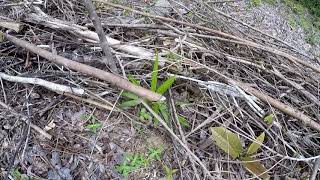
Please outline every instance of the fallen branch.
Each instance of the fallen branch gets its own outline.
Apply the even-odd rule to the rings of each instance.
[[[40,24],[46,27],[52,28],[58,30],[64,30],[69,32],[73,34],[75,34],[88,41],[98,43],[99,39],[98,34],[94,32],[89,30],[85,27],[74,24],[70,22],[60,20],[47,15],[38,7],[34,7],[34,9],[36,13],[32,13],[28,14],[26,18],[23,20],[25,20],[32,23]],[[154,53],[147,49],[127,44],[116,39],[106,36],[107,40],[107,41],[112,48],[118,49],[122,51],[139,57],[140,58],[146,59],[150,58],[154,59]]]
[[[218,71],[214,69],[200,63],[192,60],[190,59],[185,59],[185,61],[191,63],[192,65],[205,68],[218,75],[222,78],[227,82],[231,84],[239,87],[248,93],[258,98],[262,101],[270,105],[286,114],[295,118],[299,120],[305,125],[310,127],[319,132],[320,132],[320,124],[312,119],[312,118],[306,115],[302,112],[287,105],[283,103],[278,100],[271,97],[265,94],[264,94],[257,90],[241,82],[240,82],[233,80],[226,76],[222,74]]]
[[[161,95],[149,90],[139,86],[137,86],[126,80],[116,75],[99,69],[94,67],[73,61],[58,55],[56,55],[50,52],[40,48],[23,40],[14,37],[8,34],[4,34],[5,38],[16,45],[26,49],[52,62],[59,64],[63,66],[85,74],[93,76],[102,80],[104,80],[114,85],[123,89],[131,92],[143,98],[153,101],[165,100],[165,98]]]
[[[244,90],[245,91],[255,96],[261,100],[262,101],[269,104],[275,108],[299,120],[305,125],[310,127],[320,132],[320,124],[313,120],[302,112],[287,105],[267,95],[262,93],[259,91],[243,83],[242,83],[232,80],[229,79],[228,81],[233,84],[238,86]]]
[[[70,93],[79,95],[83,95],[84,94],[84,90],[80,88],[77,88],[63,85],[54,83],[38,78],[21,77],[17,76],[13,76],[3,73],[0,72],[0,78],[11,82],[17,82],[21,83],[34,84],[42,86],[50,90],[59,92],[64,93]]]

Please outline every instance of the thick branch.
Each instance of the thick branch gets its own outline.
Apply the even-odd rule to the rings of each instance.
[[[261,100],[262,101],[269,104],[275,108],[299,120],[305,125],[310,127],[320,132],[320,124],[317,122],[313,120],[302,112],[295,109],[267,95],[262,93],[259,91],[243,83],[237,82],[238,81],[229,80],[229,82],[240,87],[247,92],[255,96]]]
[[[147,99],[151,101],[165,100],[165,97],[161,96],[161,95],[139,86],[137,86],[126,80],[116,75],[99,69],[94,67],[73,61],[58,55],[56,55],[50,52],[40,48],[23,40],[17,38],[8,34],[4,34],[5,38],[10,41],[14,43],[15,45],[19,46],[39,55],[40,56],[52,62],[62,65],[66,67],[100,79],[108,82],[116,86],[131,92],[143,98]]]

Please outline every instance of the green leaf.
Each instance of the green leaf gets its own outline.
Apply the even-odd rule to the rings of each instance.
[[[122,108],[126,108],[134,106],[136,106],[141,103],[141,100],[139,99],[136,99],[127,101],[121,103],[120,106]]]
[[[155,52],[156,52],[154,65],[153,66],[153,70],[151,76],[151,91],[154,91],[155,92],[157,88],[158,71],[158,67],[159,59],[157,49]]]
[[[147,120],[151,121],[152,119],[152,117],[149,112],[147,112],[145,108],[142,108],[140,111],[139,116],[141,120]]]
[[[212,138],[214,139],[215,144],[219,147],[224,151],[230,155],[234,159],[238,157],[243,150],[239,137],[235,134],[223,127],[212,127],[211,130],[212,134]]]
[[[140,98],[136,95],[130,92],[124,92],[123,91],[122,96],[124,96],[130,99],[138,99]]]
[[[158,148],[149,148],[149,158],[152,159],[160,160],[161,158],[162,149]]]
[[[260,134],[249,147],[247,151],[247,155],[250,155],[256,153],[257,151],[261,146],[263,142],[265,137],[265,133],[264,132]]]
[[[172,180],[173,178],[173,174],[178,171],[176,170],[178,169],[172,169],[165,165],[163,166],[165,171],[166,176],[166,180]]]
[[[264,117],[264,121],[268,123],[266,124],[272,124],[274,116],[274,114],[270,114]]]
[[[243,164],[247,170],[256,176],[257,176],[265,180],[269,180],[270,178],[270,177],[266,171],[268,170],[264,167],[264,165],[260,163],[260,162],[256,160],[251,157],[244,157],[240,159],[243,163]],[[251,162],[248,162],[249,161]]]
[[[167,122],[169,121],[169,111],[167,105],[164,103],[158,103],[159,105],[159,109],[162,116],[166,123]]]
[[[129,81],[134,84],[138,86],[140,86],[140,81],[136,80],[133,76],[134,75],[129,74],[128,77]]]
[[[102,124],[100,123],[92,123],[94,124],[90,124],[84,127],[86,128],[93,132],[94,133],[95,133],[98,131],[96,130],[102,127]]]
[[[171,87],[174,82],[175,82],[176,78],[175,76],[172,76],[163,83],[162,84],[157,90],[156,92],[162,95],[163,94]]]
[[[185,117],[178,115],[178,119],[181,126],[184,127],[189,128],[190,126],[188,122]]]

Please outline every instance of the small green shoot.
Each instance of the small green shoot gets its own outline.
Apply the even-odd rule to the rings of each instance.
[[[96,133],[98,129],[99,129],[103,126],[102,125],[99,121],[97,117],[92,114],[83,114],[81,117],[82,119],[90,121],[89,122],[89,124],[88,124],[84,127],[94,133]]]
[[[141,108],[139,115],[140,120],[144,121],[147,120],[151,121],[152,119],[152,117],[150,113],[146,111],[146,109],[145,108]]]
[[[99,129],[103,126],[102,125],[101,123],[91,123],[93,124],[89,124],[85,126],[85,128],[90,130],[91,132],[96,133],[98,129]]]
[[[263,120],[268,124],[272,124],[273,122],[274,114],[270,114],[266,116],[265,116]]]
[[[158,93],[162,95],[172,86],[176,79],[175,75],[171,77],[166,80],[158,87],[158,82],[159,60],[159,56],[157,50],[156,51],[155,56],[155,60],[153,65],[153,69],[151,74],[151,78],[150,89],[153,91]],[[167,104],[164,102],[147,102],[151,106],[153,111],[154,111],[161,116],[167,123],[169,120],[170,115],[169,110]],[[120,107],[125,108],[133,107],[137,106],[142,103],[141,102],[140,98],[136,95],[132,93],[129,92],[125,92],[121,95],[129,99],[120,104]],[[147,120],[151,121],[153,120],[155,126],[156,125],[157,125],[159,121],[157,119],[153,119],[151,115],[150,113],[145,110],[147,109],[142,108],[139,113],[139,117],[142,121]],[[140,86],[140,82],[133,77],[132,75],[128,75],[128,77],[129,81],[138,86]],[[186,121],[182,120],[183,126],[186,125]]]
[[[121,164],[117,165],[116,166],[116,170],[121,174],[122,174],[127,180],[130,173],[135,171],[143,167],[147,167],[152,161],[161,159],[161,156],[162,150],[158,148],[149,148],[149,151],[147,155],[141,154],[131,154],[125,155],[124,161]]]
[[[16,169],[12,171],[11,174],[11,175],[14,180],[30,180],[30,178],[29,177],[24,175],[17,169]]]
[[[163,165],[166,176],[166,180],[172,180],[173,178],[173,174],[177,172],[178,169],[172,169],[165,165],[164,166]]]
[[[190,126],[188,122],[185,117],[178,115],[178,119],[181,126],[187,128],[191,127]]]
[[[151,74],[151,91],[157,92],[156,91],[157,87],[158,73],[158,68],[159,58],[157,50],[156,49],[155,62],[154,60],[153,70]]]
[[[149,148],[148,158],[151,159],[159,160],[160,162],[162,151],[162,149],[158,148]]]

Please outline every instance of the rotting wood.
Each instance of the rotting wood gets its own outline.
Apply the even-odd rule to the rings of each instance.
[[[50,61],[64,66],[71,69],[106,81],[114,85],[123,89],[131,92],[145,99],[152,101],[161,101],[165,100],[165,97],[161,95],[149,90],[139,86],[133,84],[127,80],[122,78],[119,76],[102,70],[94,67],[73,61],[58,55],[56,55],[50,52],[40,48],[23,40],[17,38],[8,34],[4,34],[5,38],[16,45],[26,49]]]

